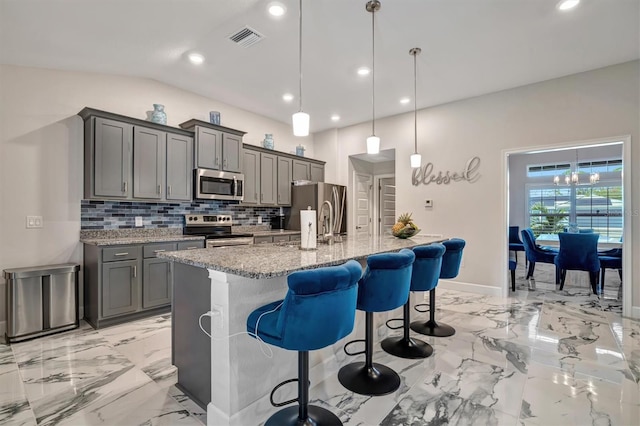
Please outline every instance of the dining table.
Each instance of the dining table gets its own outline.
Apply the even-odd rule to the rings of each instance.
[[[618,238],[612,237],[607,237],[601,234],[598,241],[598,251],[600,251],[623,247],[623,243]],[[559,239],[557,234],[540,234],[536,239],[536,244],[541,246],[554,247],[560,247]]]

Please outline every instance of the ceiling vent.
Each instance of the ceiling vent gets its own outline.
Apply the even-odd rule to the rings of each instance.
[[[239,45],[246,48],[255,44],[262,40],[264,36],[253,29],[247,26],[236,32],[229,36],[230,40]]]

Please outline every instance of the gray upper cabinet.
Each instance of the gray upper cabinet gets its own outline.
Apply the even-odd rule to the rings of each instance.
[[[310,162],[294,159],[292,163],[292,172],[293,180],[310,180]]]
[[[277,184],[278,172],[277,174],[278,167],[277,156],[272,154],[260,153],[260,204],[274,205],[277,204],[277,190],[278,186]]]
[[[196,164],[197,168],[205,168],[218,170],[222,168],[222,132],[215,130],[198,126],[196,129],[196,151],[195,149]]]
[[[242,172],[242,137],[236,135],[224,133],[222,141],[222,155],[223,161],[222,168],[227,171]]]
[[[310,163],[310,180],[314,182],[324,182],[324,165],[314,163]]]
[[[292,159],[278,156],[277,159],[277,204],[285,206],[291,205],[291,192],[292,170]]]
[[[229,171],[238,172],[242,172],[243,160],[242,150],[243,150],[242,138],[246,132],[217,125],[196,119],[192,119],[188,121],[180,124],[181,128],[195,132],[195,164],[197,168],[202,168]]]
[[[258,204],[260,200],[258,195],[260,191],[260,182],[261,178],[260,171],[260,153],[256,151],[244,149],[243,154],[243,169],[245,178],[244,183],[244,197],[243,204]]]
[[[92,195],[106,197],[128,198],[130,193],[131,148],[133,133],[133,126],[129,124],[97,117],[86,125],[85,136],[90,135],[85,144],[85,159],[89,169],[93,172],[85,176],[85,196],[91,197]]]
[[[193,163],[193,138],[186,136],[171,134],[167,134],[166,157],[166,188],[165,192],[167,200],[181,200],[188,201],[192,199]]]
[[[191,200],[193,160],[193,132],[90,108],[85,108],[77,114],[85,120],[85,149],[84,162],[85,166],[84,191],[86,199],[130,199],[161,201],[168,200]]]
[[[166,142],[166,133],[152,129],[148,129],[140,126],[134,126],[133,173],[133,197],[159,200],[163,198],[164,176],[163,170],[165,162]]]

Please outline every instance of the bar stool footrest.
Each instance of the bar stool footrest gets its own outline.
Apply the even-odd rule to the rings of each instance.
[[[358,355],[365,354],[366,350],[358,351],[360,352],[355,352],[351,353],[347,351],[347,347],[352,344],[363,342],[361,343],[366,343],[366,339],[357,339],[346,343],[343,348],[344,353],[349,356],[354,356]]]
[[[393,318],[388,320],[387,320],[385,324],[387,328],[392,329],[390,330],[395,330],[403,328],[404,324],[404,320],[404,318]],[[402,321],[403,323],[403,324],[402,324],[398,326],[391,326],[389,323],[393,321]]]
[[[424,309],[422,308],[427,307],[431,306],[427,303],[426,303],[415,304],[414,308],[417,312],[424,313],[425,313],[429,312],[430,308]]]
[[[300,401],[297,397],[293,399],[287,401],[281,402],[274,402],[273,396],[278,389],[287,384],[295,382],[298,382],[299,378],[294,378],[296,379],[289,379],[282,382],[275,386],[272,390],[270,394],[270,402],[272,406],[276,407],[280,407],[294,403]]]

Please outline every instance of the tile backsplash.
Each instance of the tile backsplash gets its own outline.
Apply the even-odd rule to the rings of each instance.
[[[81,205],[81,230],[122,229],[134,228],[136,215],[143,218],[143,228],[182,228],[184,224],[184,214],[228,214],[232,216],[235,225],[258,225],[258,216],[262,216],[264,223],[268,224],[271,217],[279,213],[279,207],[257,207],[241,205],[233,201],[203,201],[164,203],[82,200]],[[286,215],[288,208],[284,208]]]

